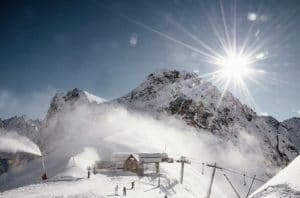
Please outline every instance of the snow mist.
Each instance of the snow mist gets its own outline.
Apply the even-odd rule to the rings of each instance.
[[[26,137],[20,135],[15,132],[8,132],[0,131],[0,152],[4,152],[13,153],[22,152],[29,153],[35,155],[40,156],[42,155],[40,150],[38,146]]]

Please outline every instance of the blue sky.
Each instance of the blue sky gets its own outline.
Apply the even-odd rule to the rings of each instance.
[[[128,92],[136,86],[151,72],[161,69],[198,70],[200,75],[215,71],[217,66],[204,60],[200,54],[172,40],[183,42],[196,49],[203,50],[203,46],[199,45],[187,32],[188,31],[215,50],[220,50],[220,45],[213,31],[213,24],[225,39],[222,17],[219,0],[129,1],[108,1],[86,0],[65,1],[11,0],[2,0],[0,8],[0,23],[1,27],[0,38],[0,117],[5,118],[15,115],[27,114],[31,117],[42,117],[47,109],[52,96],[58,91],[66,91],[77,87],[107,99],[118,97]],[[257,66],[268,74],[259,79],[259,85],[250,81],[247,84],[256,104],[249,104],[259,112],[267,113],[281,120],[294,116],[299,116],[300,62],[300,2],[296,0],[254,0],[244,1],[222,0],[226,20],[230,21],[233,16],[232,7],[236,4],[237,34],[237,40],[242,42],[247,34],[251,43],[254,38],[260,42],[263,46],[261,50],[267,57]],[[156,30],[173,39],[168,39],[148,28]]]

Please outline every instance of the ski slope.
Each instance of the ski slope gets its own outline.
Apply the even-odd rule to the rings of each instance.
[[[70,158],[63,170],[53,177],[49,178],[47,182],[40,182],[0,193],[0,197],[22,197],[26,198],[39,197],[102,197],[115,196],[115,188],[117,184],[119,188],[118,194],[121,196],[123,187],[127,187],[127,197],[163,197],[166,195],[170,197],[185,197],[190,198],[202,196],[204,197],[206,194],[208,186],[209,175],[205,175],[203,176],[193,168],[187,166],[185,170],[184,184],[179,184],[178,180],[180,171],[180,164],[162,163],[161,167],[160,186],[158,186],[159,181],[159,177],[155,174],[148,173],[148,175],[143,177],[139,177],[133,173],[127,172],[120,170],[103,170],[102,172],[95,175],[92,174],[90,179],[87,178],[87,173],[86,166],[92,165],[93,161],[100,159],[94,148],[85,148],[82,152]],[[224,193],[216,185],[214,188],[214,197],[224,197]],[[134,189],[130,189],[133,181],[136,183]]]

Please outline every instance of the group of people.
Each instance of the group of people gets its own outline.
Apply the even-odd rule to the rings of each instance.
[[[123,196],[127,196],[127,189],[124,185],[123,190]],[[116,185],[115,190],[115,195],[118,196],[118,191],[119,187],[120,186]],[[135,189],[134,188],[135,183],[133,182],[131,182],[131,189]]]
[[[123,190],[123,196],[127,196],[127,189],[124,185]],[[115,190],[115,196],[118,196],[118,193],[119,187],[120,186],[116,185]],[[131,182],[131,189],[134,189],[135,183],[136,182]],[[91,172],[90,174],[90,169],[88,169],[88,179],[90,178]],[[168,198],[166,194],[164,198]]]

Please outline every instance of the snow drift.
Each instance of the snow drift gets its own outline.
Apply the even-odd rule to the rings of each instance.
[[[290,163],[287,167],[282,170],[265,184],[255,191],[251,197],[252,198],[279,198],[284,197],[295,198],[299,198],[300,196],[300,181],[299,177],[300,169],[300,156],[298,156],[295,160]]]

